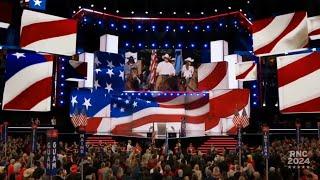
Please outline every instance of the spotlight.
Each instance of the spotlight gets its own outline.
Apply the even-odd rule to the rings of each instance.
[[[213,11],[218,12],[218,10],[216,9]]]
[[[63,104],[65,102],[61,100],[60,103]]]
[[[207,25],[206,28],[209,29],[210,29],[210,25]]]
[[[65,93],[61,92],[60,91],[60,95],[63,95]]]
[[[197,29],[200,27],[196,26],[194,28],[195,30],[199,30]]]
[[[190,15],[190,12],[187,12],[187,15]]]
[[[98,24],[101,25],[102,23],[101,19],[100,21],[99,19]]]
[[[125,25],[123,25],[123,29],[126,29],[128,27]]]
[[[104,7],[103,9],[106,10],[108,8]]]
[[[155,43],[151,43],[153,44],[150,46],[155,47]]]
[[[184,30],[182,29],[184,28],[181,24],[180,29],[180,30]]]
[[[208,46],[208,44],[204,44],[204,48],[207,48]]]
[[[229,6],[228,9],[231,10],[231,6]]]
[[[84,18],[84,22],[88,21],[86,20],[88,19]]]
[[[201,12],[201,15],[204,15],[204,12]]]
[[[145,10],[145,14],[148,14],[150,12],[146,11]]]
[[[267,106],[266,105],[265,101],[263,104],[263,107]]]
[[[277,104],[276,102],[275,107],[278,107],[278,103]]]
[[[134,14],[134,11],[131,11],[131,14]]]
[[[222,27],[223,25],[224,24],[220,23],[219,26]]]
[[[178,44],[178,47],[181,48],[182,46],[182,44]]]
[[[254,85],[251,87],[256,88],[256,85]]]
[[[91,4],[91,7],[94,7],[94,4]]]
[[[250,4],[250,1],[248,0],[247,3],[248,4]]]
[[[116,10],[116,13],[119,13],[119,10]]]
[[[254,92],[253,96],[256,97],[256,94]]]
[[[77,7],[80,9],[83,7],[79,6]]]
[[[159,14],[162,15],[163,13],[164,12],[160,11]]]
[[[252,103],[255,105],[258,103],[254,102]]]
[[[129,43],[125,43],[125,46],[128,47],[129,45]]]
[[[155,29],[155,27],[156,26],[152,25],[152,29]]]
[[[142,44],[140,43],[137,45],[140,47],[142,47]]]
[[[191,46],[193,49],[195,46],[195,44],[192,43]]]
[[[167,31],[169,29],[171,28],[168,26],[166,26]]]
[[[141,25],[138,25],[138,29],[141,29]]]
[[[168,47],[168,44],[166,42],[165,47]]]
[[[75,12],[77,11],[73,11],[73,14],[77,13]]]
[[[174,15],[176,15],[176,12],[173,12]]]

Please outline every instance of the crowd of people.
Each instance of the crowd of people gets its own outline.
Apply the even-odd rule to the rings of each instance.
[[[83,160],[78,157],[78,143],[69,144],[60,141],[57,149],[58,153],[57,158],[57,175],[52,179],[81,179],[81,166],[83,170],[84,179],[109,180],[115,179],[120,180],[125,179],[184,180],[214,180],[218,179],[235,180],[259,180],[265,178],[265,163],[262,153],[262,147],[249,148],[245,145],[242,146],[242,163],[240,166],[237,152],[229,151],[225,149],[218,151],[213,145],[208,152],[197,151],[195,147],[191,144],[187,147],[182,147],[179,141],[172,149],[165,146],[158,148],[153,144],[143,148],[139,143],[133,144],[130,139],[128,142],[121,142],[113,144],[106,144],[98,146],[88,146],[86,156]],[[45,164],[46,144],[44,138],[40,139],[37,144],[37,149],[35,153],[30,152],[31,146],[30,137],[18,138],[9,137],[8,141],[6,154],[4,154],[4,146],[2,142],[1,147],[0,179],[18,180],[29,179],[46,179]],[[294,139],[273,140],[270,145],[269,172],[269,179],[276,180],[282,180],[298,179],[297,169],[288,168],[288,163],[289,151],[297,149],[296,143]],[[317,179],[320,174],[320,140],[308,138],[302,138],[298,149],[307,151],[307,156],[310,160],[309,168],[300,169],[300,179],[313,180]]]

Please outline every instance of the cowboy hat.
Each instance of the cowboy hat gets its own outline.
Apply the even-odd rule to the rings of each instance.
[[[195,62],[193,61],[195,60],[190,57],[187,58],[183,61]]]
[[[166,54],[162,56],[162,59],[166,59],[171,60],[171,58],[169,54]]]

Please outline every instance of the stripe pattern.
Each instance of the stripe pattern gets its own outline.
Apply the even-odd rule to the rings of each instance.
[[[50,111],[51,107],[52,81],[53,56],[49,55],[41,54],[30,52],[9,52],[7,56],[6,67],[6,78],[4,91],[3,96],[3,101],[2,106],[4,110],[36,111]]]
[[[157,124],[164,124],[167,128],[176,132],[181,131],[181,127],[182,119],[185,118],[186,136],[202,136],[206,133],[219,133],[223,130],[230,132],[234,127],[232,120],[235,107],[239,107],[242,111],[245,107],[247,112],[249,112],[249,90],[245,89],[235,89],[233,90],[215,90],[208,94],[197,93],[193,96],[185,96],[181,93],[171,96],[157,95],[157,93],[141,93],[141,95],[129,95],[114,97],[112,97],[110,106],[111,112],[109,117],[99,118],[90,118],[86,130],[91,133],[103,134],[110,133],[117,135],[133,135],[144,136],[155,123],[155,131],[158,131]],[[226,124],[222,129],[221,124]]]
[[[236,79],[240,81],[250,81],[257,80],[257,64],[253,61],[248,61],[250,62],[245,62],[237,63],[236,66]]]
[[[278,80],[279,103],[280,113],[316,113],[320,112],[320,71],[320,52],[312,52],[310,53],[305,53],[296,55],[282,56],[277,58]]]
[[[309,36],[311,40],[315,40],[320,39],[320,16],[313,16],[315,17],[310,17],[307,19],[308,23],[308,30]]]
[[[297,12],[293,13],[282,15],[271,18],[259,20],[254,22],[252,26],[253,36],[253,49],[255,54],[260,56],[264,55],[284,53],[286,51],[298,49],[306,47],[308,43],[307,13],[305,12]]]
[[[77,21],[37,12],[32,11],[28,10],[24,10],[22,16],[21,23],[20,42],[20,46],[24,49],[30,50],[50,53],[70,56],[75,54],[76,48],[77,25]]]
[[[214,62],[212,63],[205,63],[200,65],[198,69],[198,90],[201,91],[208,91],[216,89],[227,89],[228,87],[228,72],[227,74],[228,67],[228,63],[226,62]]]
[[[250,115],[250,89],[233,89],[231,90],[215,90],[210,93],[210,106],[209,117],[205,124],[205,129],[207,134],[214,133],[212,134],[217,134],[221,133],[221,129],[225,132],[233,133],[236,128],[235,124],[233,122],[234,114],[236,109],[242,112],[244,108]]]

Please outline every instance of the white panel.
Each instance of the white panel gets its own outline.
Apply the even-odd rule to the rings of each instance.
[[[242,88],[242,82],[240,86],[238,80],[236,80],[236,63],[237,63],[242,61],[242,57],[236,54],[231,54],[233,55],[228,55],[224,57],[224,61],[227,61],[228,63],[228,84],[229,89],[235,89]]]
[[[113,53],[118,54],[118,47],[119,41],[119,37],[115,35],[106,34],[100,37],[100,51],[105,52]]]
[[[224,60],[224,56],[228,55],[228,42],[227,42],[223,40],[220,40],[216,41],[211,41],[210,44],[210,50],[211,62],[220,62]]]
[[[86,62],[87,62],[87,80],[80,82],[78,82],[78,87],[81,88],[93,88],[94,76],[94,54],[92,53],[83,53],[79,55],[79,61]]]

